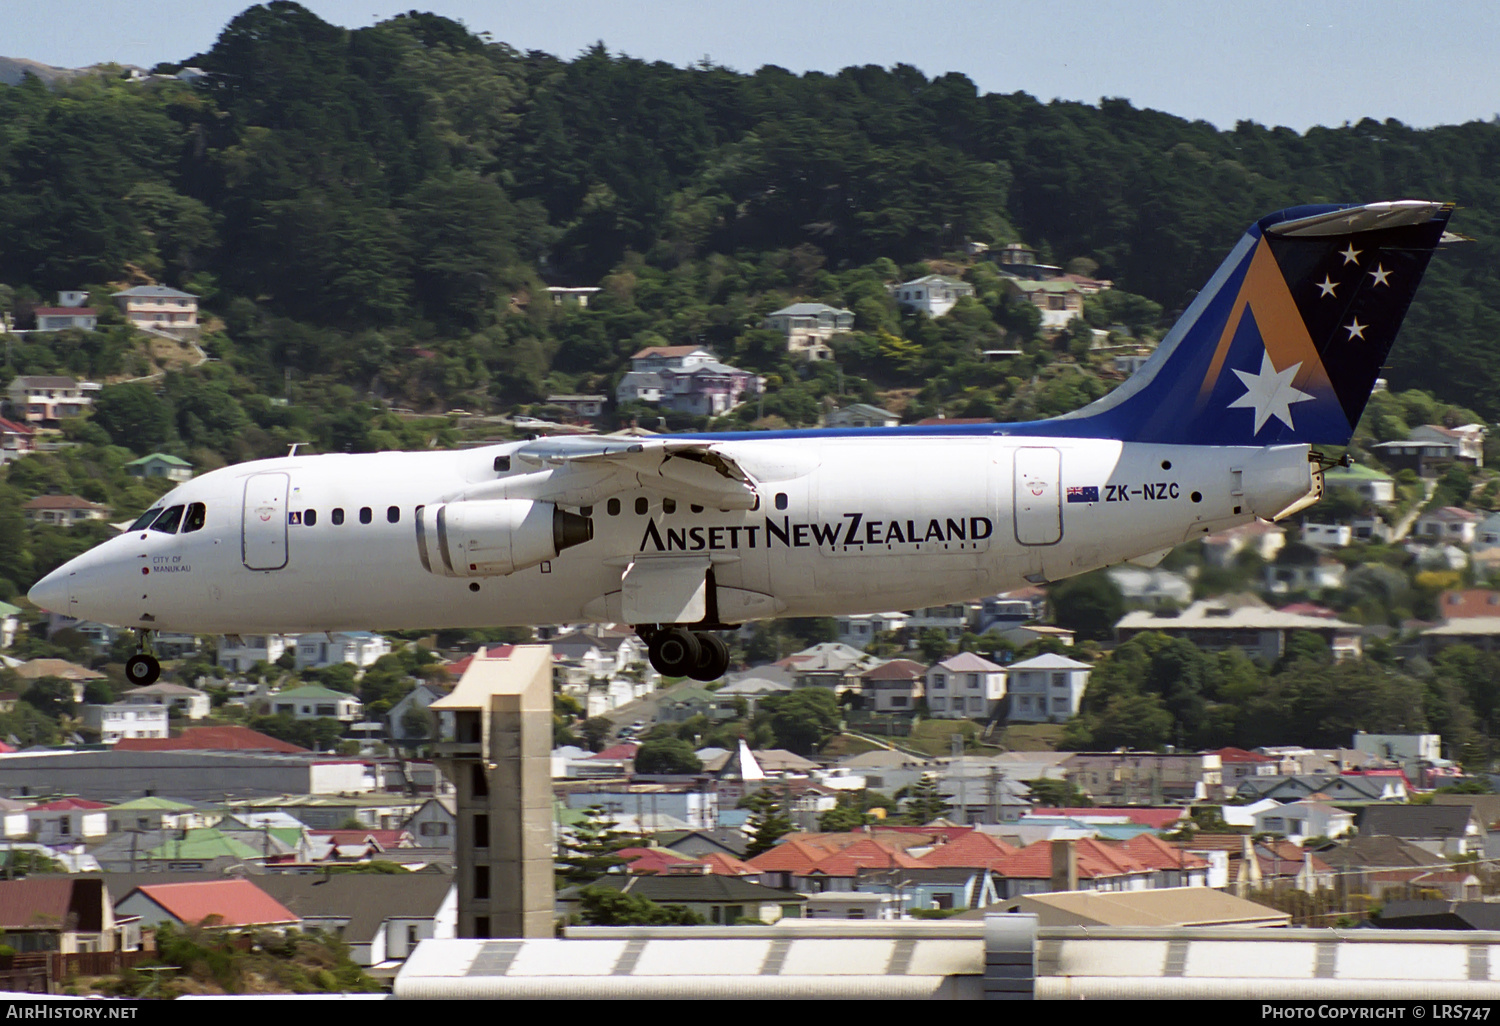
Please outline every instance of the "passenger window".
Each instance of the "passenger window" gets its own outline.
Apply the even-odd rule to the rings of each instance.
[[[185,506],[178,505],[168,508],[152,525],[152,530],[168,534],[176,534]]]
[[[690,509],[692,513],[699,514],[703,512],[704,508],[702,505],[696,504],[690,504]]]
[[[334,525],[342,525],[344,521],[344,512],[342,508],[334,508],[331,512],[331,523]]]
[[[188,506],[182,528],[182,533],[189,533],[199,530],[204,527],[206,520],[206,508],[204,503],[193,503]]]
[[[777,493],[775,496],[775,508],[779,510],[785,510],[788,505],[788,499],[786,493]]]
[[[637,515],[647,515],[649,508],[648,500],[644,497],[637,497],[635,501],[635,511]]]
[[[495,472],[500,473],[509,472],[511,468],[511,458],[508,454],[494,457],[493,468]]]
[[[142,514],[131,526],[130,530],[142,530],[149,526],[162,512],[162,507],[155,507]]]
[[[592,505],[580,507],[580,515],[586,518],[591,518],[593,514],[593,509]]]
[[[676,512],[676,502],[672,499],[668,498],[663,500],[663,513],[669,515]]]
[[[361,507],[359,514],[359,520],[361,524],[370,524],[372,521],[372,511],[370,507]]]
[[[619,498],[610,498],[606,504],[606,510],[609,516],[618,516],[621,510],[621,504]]]
[[[317,525],[317,511],[313,509],[309,509],[304,512],[303,521],[304,525],[311,527]]]
[[[400,511],[399,506],[389,506],[386,514],[388,522],[394,524],[400,522]]]

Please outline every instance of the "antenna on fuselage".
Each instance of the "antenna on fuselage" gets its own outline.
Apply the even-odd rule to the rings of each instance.
[[[304,441],[300,441],[295,443],[290,443],[288,457],[292,457],[297,455],[297,450],[299,446],[312,443]]]

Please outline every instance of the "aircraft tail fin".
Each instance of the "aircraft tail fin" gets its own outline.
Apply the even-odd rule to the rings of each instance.
[[[1362,205],[1297,207],[1266,216],[1248,231],[1141,370],[1112,394],[1062,419],[1079,432],[1143,442],[1221,445],[1346,444],[1352,435],[1433,251],[1443,240],[1452,205],[1426,201],[1406,200]]]

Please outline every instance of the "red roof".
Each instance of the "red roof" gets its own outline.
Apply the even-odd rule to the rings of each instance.
[[[808,840],[797,839],[783,842],[745,862],[755,872],[784,872],[803,875],[820,861],[837,850],[835,846],[824,846]]]
[[[115,743],[115,751],[162,751],[195,750],[244,751],[291,753],[303,753],[308,750],[241,726],[187,727],[180,736],[171,738],[124,738]]]
[[[725,875],[738,876],[755,874],[756,870],[750,866],[744,861],[728,853],[712,852],[702,857],[700,861],[708,865],[711,875]]]
[[[855,842],[820,860],[802,875],[817,875],[841,877],[856,877],[861,869],[921,868],[923,863],[891,846],[871,838]]]
[[[918,860],[920,864],[928,867],[967,868],[991,868],[1003,860],[1016,854],[1020,850],[1001,840],[981,831],[974,830],[936,847]]]
[[[1441,617],[1448,620],[1478,617],[1500,617],[1500,592],[1487,589],[1474,589],[1451,590],[1442,593],[1438,605]]]
[[[195,925],[212,916],[220,919],[215,925],[234,927],[276,924],[294,924],[300,922],[300,918],[246,879],[226,880],[140,886],[133,893],[142,893],[183,924]]]
[[[702,861],[686,857],[668,849],[645,847],[631,847],[617,850],[614,854],[626,861],[628,872],[635,874],[662,874],[685,867],[703,865]]]
[[[594,760],[629,760],[633,759],[640,745],[634,742],[623,742],[609,747],[590,757]]]
[[[353,846],[372,842],[382,850],[413,846],[414,841],[411,834],[407,831],[399,829],[321,829],[308,831],[309,836],[339,846]]]
[[[73,909],[74,879],[65,877],[40,877],[0,882],[0,929],[36,929],[39,923],[57,924],[59,929]]]
[[[907,659],[893,659],[861,674],[861,678],[866,681],[895,680],[909,681],[923,678],[927,669],[922,663]]]
[[[448,664],[443,667],[452,678],[456,679],[462,676],[470,666],[475,658],[508,659],[514,649],[514,645],[497,645],[486,648],[482,646],[474,653]]]
[[[34,433],[33,429],[24,425],[8,420],[4,418],[0,418],[0,431],[7,433],[22,434],[29,435]]]
[[[1227,764],[1232,763],[1267,763],[1276,762],[1271,757],[1234,747],[1228,747],[1206,753],[1220,756],[1221,763]]]
[[[1151,834],[1142,834],[1124,843],[1121,847],[1139,862],[1154,869],[1163,870],[1174,870],[1207,868],[1209,862],[1201,857],[1187,852]]]
[[[1149,872],[1151,868],[1120,848],[1089,839],[1080,839],[1073,842],[1077,873],[1080,878],[1096,878],[1118,876]],[[1036,879],[1050,879],[1052,872],[1052,844],[1057,842],[1044,840],[1033,843],[1016,854],[992,867],[999,875],[1011,878]]]
[[[35,805],[30,808],[39,811],[57,811],[92,810],[105,809],[110,807],[107,803],[71,797]]]

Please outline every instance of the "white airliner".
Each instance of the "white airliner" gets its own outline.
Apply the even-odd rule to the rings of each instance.
[[[1252,225],[1144,367],[1116,391],[1074,414],[1033,423],[683,435],[654,438],[557,437],[457,451],[289,456],[216,470],[173,490],[127,530],[52,572],[29,591],[34,604],[72,617],[135,628],[142,646],[126,669],[134,683],[151,683],[161,671],[149,648],[152,630],[232,634],[598,622],[634,624],[660,672],[714,680],[727,667],[728,649],[713,631],[753,619],[834,615],[940,604],[1061,578],[1130,559],[1148,563],[1179,543],[1259,518],[1280,519],[1318,500],[1326,459],[1311,446],[1348,442],[1428,260],[1445,235],[1450,205],[1410,200],[1354,206],[1300,207],[1271,215]]]

